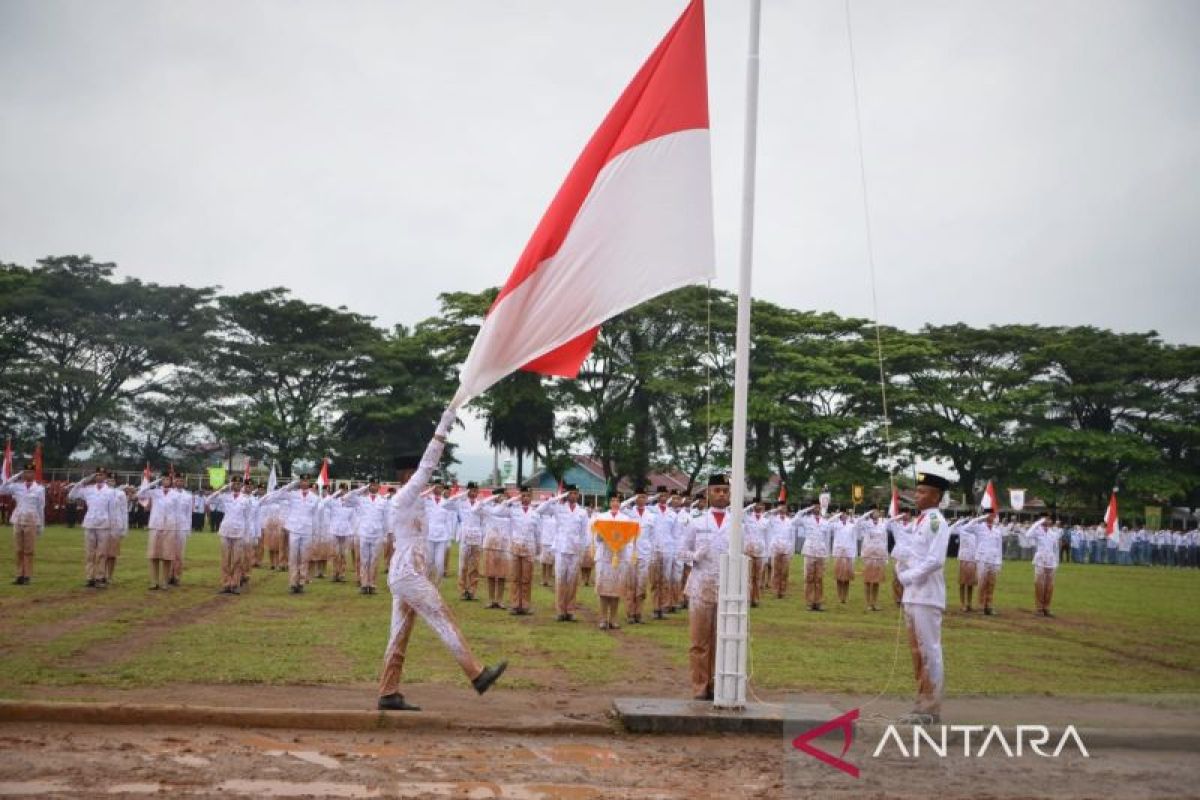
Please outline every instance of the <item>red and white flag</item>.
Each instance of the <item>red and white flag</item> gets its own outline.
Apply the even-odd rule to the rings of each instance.
[[[316,482],[318,487],[322,489],[329,485],[329,460],[327,456],[323,461]]]
[[[991,511],[995,513],[999,513],[1000,505],[996,491],[993,483],[990,479],[985,490],[984,495],[981,501],[981,509],[987,511]]]
[[[1115,488],[1111,494],[1110,499],[1104,518],[1107,535],[1112,537],[1120,534],[1118,511],[1117,492]]]
[[[0,466],[0,482],[6,482],[12,478],[13,474],[13,453],[10,438],[6,438],[2,466]]]
[[[893,485],[889,509],[889,517],[895,517],[899,516],[901,512],[900,505],[900,499],[898,489]]]
[[[456,408],[517,369],[574,378],[590,352],[603,321],[662,293],[715,276],[709,126],[703,1],[693,0],[628,85],[584,149],[541,220],[487,316],[460,373],[461,385],[451,405]]]
[[[35,473],[35,480],[40,483],[44,482],[44,461],[42,443],[38,442],[35,447],[33,460]]]
[[[250,460],[251,459],[247,458],[245,464],[243,476],[243,482],[249,481],[251,478],[251,467]]]

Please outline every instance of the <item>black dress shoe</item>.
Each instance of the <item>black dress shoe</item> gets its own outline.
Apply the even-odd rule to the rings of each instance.
[[[654,619],[659,620],[664,620],[664,615],[661,610],[656,610],[654,613]]]
[[[567,620],[567,615],[565,614],[558,614],[556,617],[556,621],[559,622],[566,622]]]
[[[472,681],[474,687],[478,694],[482,695],[496,682],[506,669],[507,665],[507,661],[502,661],[494,667],[484,667],[483,671]]]
[[[576,620],[575,615],[569,613],[565,615],[565,621],[570,622],[575,622]]]
[[[86,587],[89,588],[95,588],[96,586],[96,581],[93,579],[89,579],[86,583]]]
[[[17,576],[12,583],[15,585],[24,585],[24,580],[23,576]]]
[[[379,697],[377,704],[377,710],[394,711],[419,711],[421,707],[406,702],[402,694],[398,693],[388,695]]]
[[[289,587],[292,594],[299,594],[301,591],[301,587],[297,585],[293,585]]]

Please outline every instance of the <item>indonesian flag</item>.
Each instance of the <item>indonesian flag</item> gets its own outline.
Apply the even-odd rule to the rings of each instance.
[[[782,503],[786,503],[787,499],[787,490],[786,483],[781,482],[780,487],[778,494],[777,502]]]
[[[1111,494],[1107,509],[1104,518],[1105,525],[1107,534],[1109,538],[1119,535],[1120,531],[1118,513],[1117,491],[1115,487]]]
[[[602,322],[661,293],[714,278],[715,268],[703,1],[693,0],[628,85],[584,149],[541,220],[486,317],[460,374],[461,385],[451,405],[456,408],[517,369],[548,375],[575,377],[590,352]]]
[[[250,460],[251,459],[247,458],[244,469],[243,478],[243,482],[249,481],[251,478],[251,469]]]
[[[325,457],[322,462],[321,468],[318,475],[316,483],[319,488],[323,488],[329,485],[329,461],[328,457]]]
[[[985,490],[984,495],[981,501],[981,509],[987,511],[991,511],[995,513],[999,513],[1000,506],[995,488],[993,483],[990,479]]]
[[[142,475],[143,483],[149,483],[152,477],[152,473],[150,465],[147,460]]]
[[[13,453],[10,438],[6,438],[2,466],[0,466],[0,482],[7,482],[12,478],[13,472]]]
[[[277,487],[278,481],[274,462],[273,461],[268,478],[267,492],[274,492]]]
[[[888,514],[890,518],[899,516],[901,512],[900,505],[900,499],[898,489],[893,484]]]
[[[35,474],[35,480],[40,483],[44,482],[43,477],[43,451],[41,441],[36,444],[33,458]]]

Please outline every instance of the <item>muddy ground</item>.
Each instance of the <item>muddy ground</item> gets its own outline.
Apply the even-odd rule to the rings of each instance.
[[[867,748],[857,744],[846,758],[861,766],[860,778],[852,778],[812,759],[788,752],[787,742],[771,737],[691,737],[446,735],[403,732],[338,733],[42,724],[0,724],[0,796],[105,797],[578,798],[701,798],[1038,797],[1175,798],[1200,796],[1195,754],[1107,751],[1086,759],[1076,754],[1059,760],[954,757],[943,760],[872,759]]]
[[[689,737],[635,736],[614,732],[587,736],[403,731],[344,732],[8,723],[0,724],[0,796],[77,797],[607,798],[786,798],[959,797],[1167,798],[1200,797],[1200,760],[1196,753],[1093,748],[1086,759],[1071,747],[1059,758],[1008,758],[998,749],[979,759],[952,748],[948,758],[905,759],[892,747],[881,758],[872,757],[879,738],[860,736],[845,758],[861,770],[855,779],[792,748],[789,737],[720,735]],[[1196,698],[956,698],[946,701],[947,723],[1075,725],[1082,729],[1200,733]],[[37,699],[81,700],[271,708],[356,709],[371,707],[374,686],[324,687],[217,686],[188,684],[128,691],[69,688],[39,690]],[[550,726],[562,720],[608,721],[612,692],[583,689],[558,693],[499,691],[478,699],[468,688],[411,685],[407,695],[432,712],[458,720],[489,719]],[[808,694],[795,700],[825,703],[840,711],[861,707],[863,722],[881,723],[907,710],[906,701]],[[840,749],[827,739],[823,748],[836,754]]]

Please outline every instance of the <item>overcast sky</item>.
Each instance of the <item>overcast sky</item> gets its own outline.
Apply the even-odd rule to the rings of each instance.
[[[284,284],[302,297],[372,315],[382,324],[411,323],[435,313],[437,293],[501,284],[573,160],[615,98],[684,6],[684,0],[456,0],[371,2],[355,0],[0,0],[0,259],[26,264],[49,254],[88,253],[140,278],[248,290]],[[928,322],[1091,324],[1123,330],[1157,330],[1170,342],[1200,343],[1200,3],[1190,0],[851,1],[882,322],[912,329]],[[791,306],[870,316],[870,288],[843,0],[764,0],[755,295]],[[719,287],[735,285],[739,217],[747,9],[744,0],[709,0],[707,10]]]

